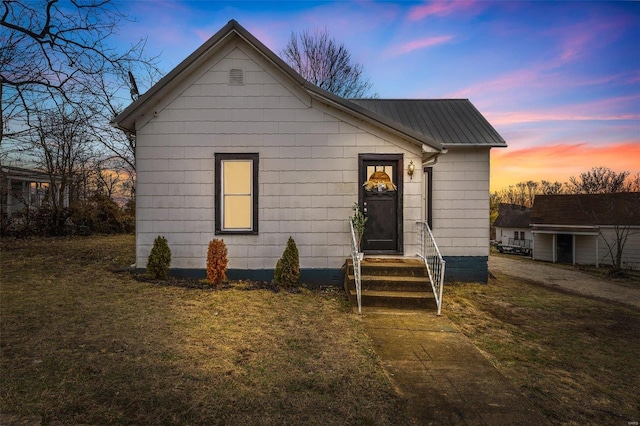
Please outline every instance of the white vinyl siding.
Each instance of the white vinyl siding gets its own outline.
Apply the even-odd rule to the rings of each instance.
[[[490,229],[489,222],[489,179],[490,175],[489,162],[489,148],[460,148],[454,147],[449,149],[447,154],[442,155],[433,167],[433,233],[439,248],[443,256],[489,256]]]
[[[239,39],[229,45],[216,56],[203,61],[199,68],[159,102],[156,115],[146,117],[137,129],[137,265],[143,268],[156,235],[165,235],[172,250],[172,268],[205,268],[207,247],[214,234],[222,233],[228,249],[229,269],[273,269],[292,235],[299,249],[301,268],[340,268],[350,253],[349,217],[353,203],[358,199],[358,153],[402,154],[404,165],[422,163],[421,147],[309,97],[307,93],[284,78],[279,70]],[[489,148],[452,149],[433,166],[433,203],[434,231],[443,255],[488,255],[489,229]],[[258,173],[259,181],[252,183],[254,203],[251,232],[224,232],[229,227],[246,227],[247,217],[235,217],[235,210],[246,212],[246,193],[239,190],[225,201],[217,201],[216,191],[218,170],[212,160],[216,155],[253,153],[261,159],[254,164],[253,177]],[[403,180],[404,254],[412,257],[418,250],[415,224],[423,215],[423,173],[406,174],[406,167],[399,175]],[[244,85],[229,85],[229,69],[244,69]],[[223,216],[231,221],[221,224]],[[221,221],[214,220],[219,213]]]

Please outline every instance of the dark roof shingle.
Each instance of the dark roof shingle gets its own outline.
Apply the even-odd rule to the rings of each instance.
[[[540,195],[536,196],[530,219],[532,225],[552,225],[583,226],[606,225],[623,225],[640,226],[640,192],[628,192],[626,193],[593,194],[553,195]]]
[[[526,207],[509,204],[501,203],[499,207],[499,213],[494,223],[494,226],[504,228],[529,228],[530,224],[531,209]]]

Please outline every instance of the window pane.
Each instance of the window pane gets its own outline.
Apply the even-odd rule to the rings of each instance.
[[[385,172],[388,176],[391,182],[395,184],[394,179],[393,166],[391,165],[377,165],[373,166],[369,165],[371,166],[367,166],[366,176],[368,180],[374,172],[379,171]]]
[[[223,191],[225,195],[234,194],[251,194],[251,179],[252,175],[251,170],[252,160],[228,160],[223,162],[223,172],[224,170],[223,180],[224,184]]]
[[[258,179],[259,157],[258,153],[215,153],[215,234],[258,234],[258,198],[259,188],[257,183]]]
[[[224,196],[224,210],[223,229],[251,229],[252,225],[252,216],[251,218],[252,208],[251,201],[252,197],[249,195],[236,195],[228,196]]]

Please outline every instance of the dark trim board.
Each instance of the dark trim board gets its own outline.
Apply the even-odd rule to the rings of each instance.
[[[445,271],[445,284],[457,281],[462,282],[475,282],[488,283],[488,256],[442,256],[446,262]]]
[[[302,269],[299,281],[300,284],[323,285],[342,286],[344,278],[344,269],[334,269],[324,268],[322,269]],[[228,269],[227,274],[228,280],[272,281],[274,276],[274,270],[266,269],[247,270],[239,269]],[[206,279],[206,269],[194,269],[172,268],[169,273],[174,277],[181,278]],[[138,272],[143,272],[146,270],[139,267]]]
[[[214,153],[215,200],[215,235],[226,234],[247,234],[258,235],[259,220],[258,218],[259,208],[259,153]],[[222,208],[222,182],[221,175],[222,169],[221,165],[222,161],[228,161],[231,160],[252,160],[252,166],[252,224],[251,229],[245,230],[227,230],[223,229],[222,219],[223,215]]]
[[[423,171],[425,175],[426,185],[426,204],[427,202],[426,211],[426,217],[427,223],[430,229],[433,230],[432,206],[433,204],[433,167],[424,167]]]

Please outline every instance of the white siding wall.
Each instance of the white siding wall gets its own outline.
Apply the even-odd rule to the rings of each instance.
[[[137,132],[137,265],[144,268],[155,236],[163,235],[167,238],[172,251],[172,268],[205,268],[208,242],[213,238],[225,238],[231,269],[273,269],[284,249],[289,236],[293,236],[299,249],[301,268],[340,268],[350,252],[350,239],[347,219],[358,194],[358,153],[403,153],[405,168],[411,159],[416,165],[421,163],[420,148],[342,114],[332,108],[312,102],[303,91],[279,80],[279,74],[251,50],[239,44],[220,60],[202,64],[205,71],[195,74],[159,106],[155,116],[148,119]],[[214,156],[216,152],[259,152],[259,235],[214,235]],[[487,184],[469,193],[484,191],[482,200],[472,200],[470,213],[482,227],[482,235],[475,236],[477,228],[458,234],[455,224],[442,220],[442,233],[446,222],[450,240],[456,242],[456,252],[469,252],[462,240],[470,238],[461,234],[474,233],[473,246],[488,242],[488,156],[470,153],[459,156],[460,166],[481,167],[475,163],[485,161],[484,168],[462,185],[457,185],[459,198],[468,195],[466,187],[479,178],[486,179]],[[415,230],[415,222],[421,218],[421,173],[415,173],[412,181],[403,171],[405,232]],[[227,82],[229,68],[242,68],[245,72],[246,85],[230,86]],[[413,256],[416,251],[415,235],[405,236],[405,254]],[[452,179],[456,171],[446,174]]]
[[[635,270],[640,270],[640,229],[636,228],[631,230],[626,243],[624,247],[622,259],[623,264],[621,265],[625,268],[631,268]],[[599,236],[598,246],[600,263],[610,265],[612,264],[611,256],[609,253],[609,249],[606,243],[607,242],[613,247],[616,240],[614,229],[602,227],[601,230],[602,235]]]
[[[508,244],[509,240],[514,238],[514,231],[518,231],[518,235],[524,231],[525,235],[525,239],[533,240],[533,235],[530,228],[508,228],[496,227],[496,241],[500,242],[501,240],[503,244]]]
[[[461,149],[449,149],[448,153],[440,157],[438,162],[433,168],[433,230],[434,236],[443,256],[489,256],[489,148],[475,148]]]
[[[595,264],[595,251],[596,245],[594,236],[575,235],[575,251],[577,264]],[[635,269],[640,269],[640,231],[630,234],[623,252],[623,267]],[[553,234],[534,234],[534,260],[553,261],[552,242]],[[601,235],[598,236],[598,256],[600,265],[611,265],[612,261],[606,241],[613,245],[615,241],[615,231],[611,228],[601,228]]]
[[[533,260],[538,260],[552,262],[553,260],[553,234],[540,234],[536,233],[538,234],[533,234],[534,243],[533,256]]]
[[[596,254],[595,247],[596,249],[596,237],[589,235],[575,235],[575,263],[580,264],[595,264]]]

